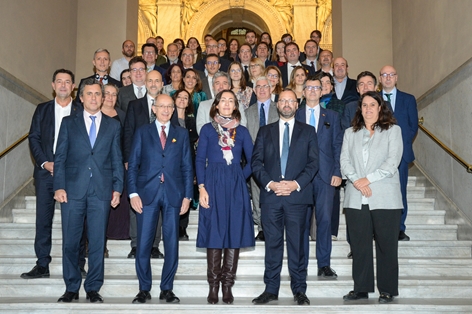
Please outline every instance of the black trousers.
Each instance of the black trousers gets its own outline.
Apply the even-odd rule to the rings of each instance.
[[[377,280],[377,287],[379,291],[389,293],[394,296],[398,296],[398,275],[399,271],[398,262],[398,237],[400,226],[400,222],[402,211],[401,209],[383,209],[369,210],[369,205],[362,205],[361,210],[349,208],[345,208],[346,219],[349,229],[348,229],[353,257],[352,274],[355,292],[374,292],[374,276],[372,239],[374,238],[376,250]]]

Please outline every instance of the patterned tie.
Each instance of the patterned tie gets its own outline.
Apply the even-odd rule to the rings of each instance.
[[[144,95],[143,96],[142,89],[144,87],[137,87],[138,91],[138,97],[137,95],[138,99],[139,99],[143,97]]]
[[[161,126],[161,130],[160,139],[163,150],[165,148],[166,140],[166,135],[165,130],[166,126],[164,125]],[[161,178],[161,182],[164,182],[164,175],[162,172]]]
[[[154,106],[155,101],[153,98],[151,101],[151,102],[150,119],[149,117],[150,121],[150,123],[152,123],[156,120],[156,116],[152,109],[152,106]]]
[[[392,93],[385,93],[385,97],[386,96],[388,101],[391,103],[391,97]]]
[[[316,121],[314,113],[314,108],[311,108],[309,109],[311,113],[310,112],[310,117],[309,124],[314,127],[315,127],[316,130]]]
[[[281,173],[283,178],[285,177],[285,173],[287,164],[289,149],[289,123],[285,121],[285,128],[283,137],[283,141],[281,159]]]
[[[90,118],[92,121],[92,122],[89,133],[89,138],[92,149],[95,143],[97,134],[96,133],[96,124],[95,122],[96,116],[90,116]]]
[[[264,107],[264,103],[261,103],[260,108],[260,127],[265,126],[266,124],[266,120]]]

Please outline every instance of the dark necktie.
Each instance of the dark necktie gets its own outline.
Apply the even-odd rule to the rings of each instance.
[[[388,101],[391,103],[391,97],[392,93],[385,93],[385,97],[386,96]]]
[[[310,62],[312,63],[310,63],[312,68],[315,70],[316,70],[315,67],[315,65],[313,61]]]
[[[287,164],[289,149],[289,123],[285,121],[285,128],[283,137],[283,141],[281,159],[281,173],[283,178],[285,177],[285,173]]]
[[[160,139],[163,150],[165,148],[166,140],[166,135],[165,130],[166,126],[164,125],[161,126],[161,130]],[[161,177],[161,182],[164,182],[164,175],[162,172]]]
[[[249,78],[248,67],[247,65],[244,65],[244,74],[246,82],[249,82]]]
[[[149,117],[150,121],[150,123],[153,123],[156,119],[155,113],[153,112],[152,107],[153,105],[154,107],[154,103],[155,101],[153,98],[151,101],[151,102],[150,119]]]
[[[261,103],[260,108],[260,122],[259,120],[260,124],[260,128],[261,127],[266,125],[266,120],[264,107],[264,103]]]

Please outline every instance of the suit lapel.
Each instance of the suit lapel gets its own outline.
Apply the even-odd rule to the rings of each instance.
[[[176,127],[174,125],[170,124],[168,135],[166,139],[166,144],[164,150],[165,151],[170,147],[173,139],[174,139],[176,131]]]
[[[100,125],[95,143],[94,142],[94,147],[98,147],[97,146],[101,141],[102,137],[103,138],[106,131],[107,128],[108,130],[109,122],[109,117],[108,117],[103,114],[102,115],[101,121]]]
[[[292,160],[294,158],[293,156],[298,150],[296,147],[298,141],[297,140],[301,135],[301,130],[297,124],[298,121],[295,120],[294,123],[295,121],[293,128],[292,135],[290,140],[290,144],[288,157],[288,161]],[[287,162],[287,167],[288,169],[289,162]]]
[[[75,117],[75,122],[77,126],[79,132],[84,138],[90,146],[90,141],[89,137],[85,123],[83,114],[77,114]]]
[[[318,124],[317,134],[317,138],[320,138],[324,132],[325,126],[324,128],[324,124],[326,119],[326,111],[324,108],[320,108],[320,112]]]
[[[279,161],[280,159],[280,152],[279,133],[279,124],[277,123],[275,123],[271,125],[271,129],[270,132],[274,148],[275,148],[276,155]]]
[[[269,108],[268,122],[266,123],[271,123],[275,122],[279,120],[279,116],[277,110],[276,104],[275,103],[271,101]]]

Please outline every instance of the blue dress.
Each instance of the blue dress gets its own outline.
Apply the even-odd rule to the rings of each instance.
[[[198,228],[197,247],[204,248],[222,249],[227,248],[234,249],[255,246],[254,233],[254,226],[250,201],[246,180],[251,174],[251,161],[253,146],[249,131],[241,125],[236,128],[235,145],[232,149],[233,157],[232,164],[228,165],[224,159],[221,147],[218,143],[218,134],[211,124],[207,123],[201,128],[196,158],[196,172],[198,184],[204,184],[209,196],[209,208],[200,207]],[[246,165],[243,170],[240,162],[243,151],[247,161]]]

